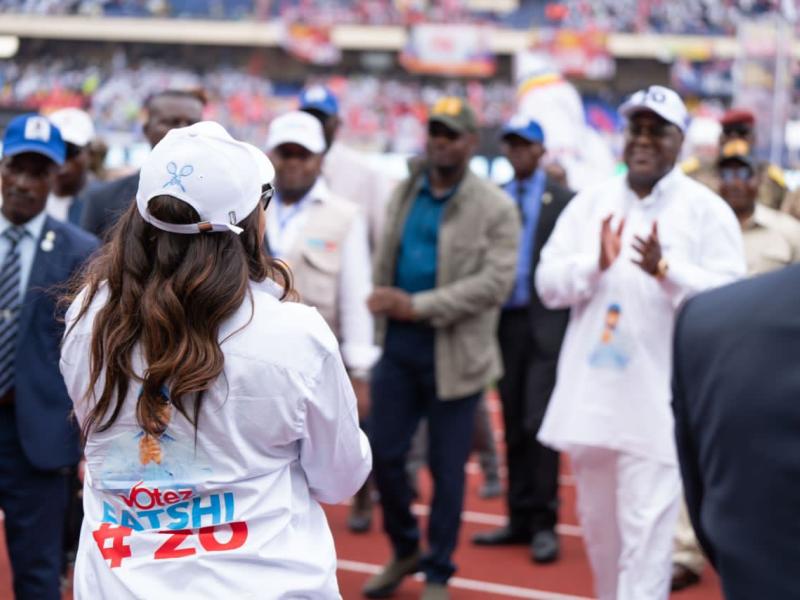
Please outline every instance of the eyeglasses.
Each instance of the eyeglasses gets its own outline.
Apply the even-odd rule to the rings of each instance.
[[[732,183],[736,181],[747,181],[752,177],[753,173],[752,169],[747,166],[742,166],[738,167],[728,167],[720,169],[720,178],[725,183]]]
[[[746,137],[750,135],[752,130],[750,126],[746,124],[738,123],[740,124],[735,124],[727,125],[723,127],[723,135],[730,137],[738,137],[742,138]]]
[[[269,204],[271,200],[274,195],[274,189],[271,184],[267,183],[262,186],[262,190],[260,198],[260,201],[264,210],[267,210]]]
[[[670,129],[671,125],[668,123],[657,123],[652,125],[633,122],[628,125],[627,134],[631,137],[637,137],[643,135],[652,139],[664,137]]]

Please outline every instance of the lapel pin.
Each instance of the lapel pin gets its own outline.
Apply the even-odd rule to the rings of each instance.
[[[42,241],[40,246],[43,252],[51,252],[54,248],[54,244],[55,234],[52,230],[46,231],[46,233]]]
[[[551,203],[552,201],[552,194],[549,192],[545,192],[542,196],[542,204],[547,205]]]

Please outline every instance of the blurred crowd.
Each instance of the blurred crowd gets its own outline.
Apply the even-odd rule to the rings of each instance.
[[[517,28],[552,26],[583,30],[587,27],[614,31],[720,35],[734,33],[739,20],[782,11],[782,3],[778,0],[676,0],[604,0],[600,1],[578,0],[520,0],[516,9],[506,13],[473,10],[465,0],[448,0],[440,2],[421,0],[66,0],[1,0],[0,11],[58,15],[199,18],[231,19],[252,18],[260,20],[280,19],[322,25],[345,24],[390,25],[413,25],[417,23],[490,23]]]
[[[164,88],[203,89],[207,97],[207,116],[225,124],[233,134],[245,139],[264,140],[269,120],[295,104],[299,86],[277,84],[262,76],[220,65],[201,71],[166,61],[147,60],[131,65],[121,52],[109,60],[83,61],[79,66],[72,58],[36,60],[26,63],[8,61],[0,65],[0,106],[24,107],[45,112],[67,106],[88,108],[99,132],[134,139],[139,135],[139,119],[144,100],[154,92]],[[514,89],[510,84],[497,81],[486,84],[440,80],[425,82],[418,78],[405,80],[370,76],[349,76],[320,79],[336,90],[341,99],[343,125],[342,138],[352,145],[368,150],[382,152],[413,153],[422,149],[426,108],[443,95],[454,94],[468,97],[478,113],[481,123],[489,127],[497,127],[513,113]]]

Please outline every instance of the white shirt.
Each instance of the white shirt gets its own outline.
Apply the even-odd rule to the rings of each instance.
[[[26,231],[26,235],[21,238],[17,245],[20,263],[20,302],[24,301],[35,256],[47,215],[42,211],[22,226]],[[11,243],[3,234],[13,225],[0,211],[0,266],[2,266],[10,248]],[[44,246],[52,249],[52,244]],[[55,236],[50,231],[48,235]]]
[[[133,382],[117,421],[108,431],[90,434],[85,450],[84,517],[74,579],[75,598],[154,598],[339,599],[333,538],[319,502],[338,503],[356,493],[371,469],[371,452],[365,435],[359,430],[355,398],[332,333],[316,310],[297,303],[280,303],[269,283],[251,285],[252,294],[218,332],[225,358],[224,373],[205,394],[196,435],[193,426],[175,411],[164,435],[158,440],[161,456],[157,462],[142,451],[143,432],[136,423],[135,406],[139,386]],[[106,291],[101,289],[86,314],[71,331],[83,294],[70,307],[60,366],[80,423],[87,418],[91,329],[95,315],[106,302]],[[141,354],[134,353],[133,368],[139,374],[144,370]],[[127,534],[115,542],[109,534],[117,532]],[[118,530],[119,524],[133,530]]]
[[[365,222],[360,213],[354,220],[341,248],[341,271],[339,275],[339,301],[342,344],[341,349],[345,365],[356,373],[363,373],[369,370],[378,359],[379,349],[374,343],[374,326],[372,314],[368,310],[366,302],[372,290],[371,263]],[[319,178],[310,191],[299,201],[289,205],[282,204],[278,195],[267,212],[267,233],[270,249],[275,256],[280,258],[290,252],[308,219],[308,209],[313,203],[336,201],[323,180]]]
[[[74,199],[74,196],[59,197],[52,193],[48,197],[46,207],[47,214],[56,219],[62,222],[68,222],[68,213]]]
[[[625,174],[580,193],[567,205],[542,252],[536,275],[536,287],[544,304],[550,308],[571,307],[570,320],[559,359],[557,382],[538,437],[543,443],[563,450],[572,445],[598,446],[636,454],[674,465],[676,461],[670,405],[671,348],[674,319],[678,307],[690,295],[734,280],[745,274],[744,250],[738,221],[725,201],[675,168],[659,181],[650,196],[640,200],[628,186]],[[654,220],[658,222],[658,236],[670,269],[662,283],[630,261],[639,256],[632,248],[633,236],[649,237]],[[611,213],[613,228],[625,217],[621,254],[605,273],[599,270],[600,223]],[[613,321],[615,307],[620,311],[615,325]]]

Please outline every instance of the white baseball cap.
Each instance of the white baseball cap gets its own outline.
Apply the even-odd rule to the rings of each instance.
[[[50,121],[58,127],[61,132],[64,141],[75,145],[81,147],[85,146],[95,138],[95,129],[91,117],[85,111],[75,108],[64,108],[51,113],[48,117]]]
[[[268,153],[282,144],[291,143],[301,145],[311,153],[320,154],[325,150],[326,144],[322,126],[317,118],[308,113],[300,111],[293,111],[275,118],[271,123],[267,134],[266,149]]]
[[[152,150],[142,166],[136,198],[138,211],[144,220],[165,231],[181,234],[230,231],[239,234],[244,230],[236,225],[253,212],[258,204],[264,184],[273,181],[274,169],[265,154],[249,144],[233,139],[221,125],[215,122],[205,121],[190,126],[171,130]],[[164,222],[150,214],[148,206],[151,199],[161,195],[169,195],[184,201],[194,208],[200,216],[201,221],[193,224],[177,224]]]
[[[637,112],[646,111],[654,112],[665,120],[677,126],[684,133],[688,125],[688,111],[680,96],[673,90],[662,86],[654,85],[638,91],[619,107],[619,113],[628,119]]]

